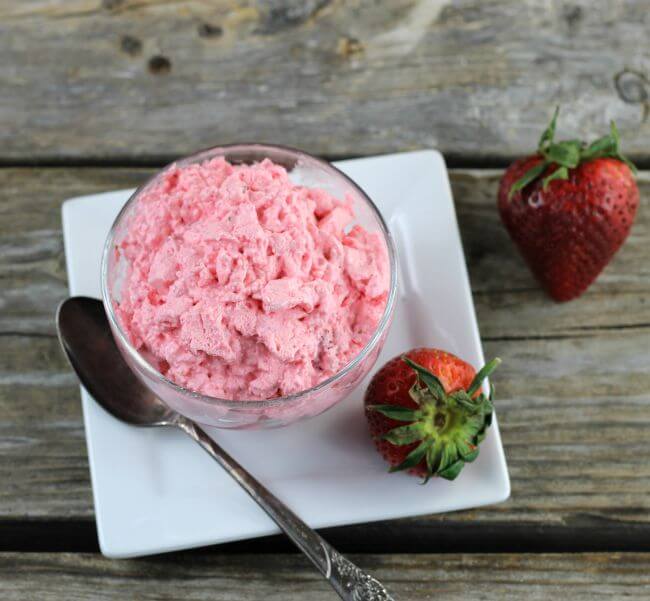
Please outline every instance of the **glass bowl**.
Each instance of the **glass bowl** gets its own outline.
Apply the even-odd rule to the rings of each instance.
[[[320,188],[339,198],[349,195],[353,200],[355,222],[371,232],[379,232],[385,244],[389,259],[390,275],[390,286],[385,309],[375,332],[360,353],[336,374],[311,388],[291,395],[264,400],[228,400],[205,395],[179,386],[161,374],[132,344],[123,330],[115,311],[120,301],[119,290],[127,265],[118,248],[128,228],[129,222],[143,190],[156,183],[170,165],[162,169],[134,192],[116,218],[106,240],[103,254],[101,280],[103,302],[116,343],[127,363],[144,384],[173,409],[199,423],[222,428],[260,428],[281,426],[319,414],[345,398],[373,367],[386,339],[394,310],[397,281],[397,264],[394,243],[385,222],[376,206],[351,179],[327,162],[297,150],[279,146],[256,144],[236,144],[211,148],[176,161],[175,165],[182,166],[221,157],[234,164],[251,164],[267,158],[285,168],[294,182],[304,186]]]

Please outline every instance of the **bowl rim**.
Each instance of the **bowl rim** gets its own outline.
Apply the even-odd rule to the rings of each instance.
[[[101,272],[101,283],[102,301],[113,333],[134,362],[152,379],[166,386],[170,387],[182,396],[189,396],[192,400],[217,405],[231,409],[245,410],[265,409],[279,406],[316,393],[336,383],[357,367],[377,345],[390,323],[396,302],[398,265],[396,245],[384,218],[378,208],[369,196],[354,180],[328,161],[291,146],[271,144],[242,142],[213,146],[181,157],[163,166],[138,186],[128,199],[115,218],[107,235],[102,253]],[[169,379],[152,366],[132,344],[124,332],[115,313],[109,294],[108,285],[108,260],[114,245],[114,239],[118,226],[125,214],[141,193],[146,188],[168,170],[177,165],[187,162],[192,164],[201,160],[202,155],[206,155],[205,160],[217,157],[222,150],[224,156],[230,151],[246,148],[263,152],[267,149],[287,152],[299,158],[304,156],[322,166],[344,180],[365,200],[377,219],[385,241],[389,258],[390,278],[389,292],[383,314],[373,334],[359,353],[340,370],[333,375],[312,387],[289,395],[262,400],[256,399],[243,399],[239,400],[225,399],[204,394],[182,386]]]

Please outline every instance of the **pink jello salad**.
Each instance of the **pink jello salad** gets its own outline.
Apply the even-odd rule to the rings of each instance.
[[[354,218],[351,199],[338,199],[322,190],[295,185],[284,168],[268,160],[250,165],[231,165],[221,157],[198,164],[172,167],[142,193],[117,252],[123,254],[129,266],[121,287],[117,315],[130,341],[165,377],[186,388],[219,398],[235,400],[261,400],[301,392],[336,374],[361,351],[376,330],[385,308],[389,286],[389,261],[383,238],[357,225],[350,227]]]

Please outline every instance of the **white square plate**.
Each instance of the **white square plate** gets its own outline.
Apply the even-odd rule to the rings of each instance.
[[[433,480],[421,487],[418,480],[406,474],[391,474],[371,443],[361,405],[365,382],[340,404],[319,417],[281,429],[262,431],[210,431],[216,440],[314,528],[457,510],[504,501],[510,494],[509,478],[498,427],[495,419],[476,461],[466,467],[456,481]],[[83,389],[82,400],[99,539],[102,552],[108,557],[131,557],[272,534],[279,529],[200,448],[178,430],[130,428],[107,415]],[[337,166],[358,182],[381,209],[397,242],[401,272],[397,307],[391,332],[375,368],[409,348],[426,345],[447,349],[479,367],[484,360],[445,163],[437,151],[423,151],[338,162]],[[102,247],[112,221],[132,191],[122,190],[67,200],[62,209],[66,256],[71,294],[100,297],[100,260]]]

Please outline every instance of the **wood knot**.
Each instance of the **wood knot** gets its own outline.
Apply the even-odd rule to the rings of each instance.
[[[640,104],[648,101],[648,86],[650,82],[646,76],[642,73],[624,68],[624,70],[615,75],[614,81],[617,92],[619,96],[624,102],[632,104]]]
[[[338,40],[337,48],[336,51],[338,55],[344,58],[349,58],[355,55],[361,54],[365,50],[364,46],[358,39],[349,37],[343,37]]]
[[[142,50],[142,43],[139,39],[129,35],[123,35],[120,42],[120,47],[123,52],[131,56],[136,56],[140,54]]]
[[[583,11],[581,7],[576,5],[571,6],[567,6],[564,8],[563,15],[570,30],[573,31],[576,29],[583,17]]]
[[[171,70],[171,61],[166,57],[162,55],[155,55],[149,59],[148,68],[151,73],[155,75],[168,74]]]
[[[198,25],[197,30],[198,35],[203,38],[215,38],[219,37],[223,35],[223,28],[220,26],[207,23],[202,23]]]

